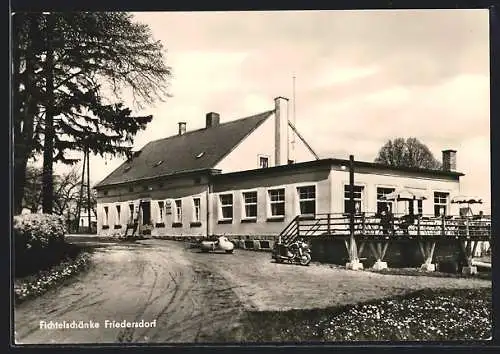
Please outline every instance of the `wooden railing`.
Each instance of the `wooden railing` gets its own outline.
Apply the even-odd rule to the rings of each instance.
[[[281,243],[288,245],[293,242],[297,239],[299,235],[299,231],[298,227],[299,225],[297,222],[299,216],[296,216],[282,231],[279,236],[280,242]]]
[[[385,220],[373,213],[364,213],[354,216],[354,235],[363,238],[412,238],[416,237],[435,238],[449,237],[479,240],[489,240],[491,236],[491,216],[484,216],[480,219],[469,217],[449,216],[439,217],[424,215],[416,215],[411,217],[402,215],[397,215]],[[281,234],[283,240],[293,240],[299,237],[324,236],[351,236],[349,214],[317,214],[312,217],[306,218],[298,216],[285,228]]]

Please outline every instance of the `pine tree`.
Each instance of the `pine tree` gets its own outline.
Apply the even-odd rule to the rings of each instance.
[[[83,151],[88,149],[95,154],[129,155],[135,135],[151,121],[152,116],[132,116],[132,110],[124,105],[121,98],[124,93],[130,92],[135,106],[140,108],[168,97],[168,81],[171,69],[165,65],[162,43],[153,40],[148,26],[133,22],[132,15],[125,13],[88,13],[16,14],[14,23],[16,36],[14,47],[14,92],[15,110],[14,114],[15,164],[15,211],[20,212],[24,187],[27,160],[43,151],[44,165],[43,200],[44,212],[51,213],[53,205],[53,176],[52,167],[55,162],[70,164],[78,161],[67,157],[67,151]]]

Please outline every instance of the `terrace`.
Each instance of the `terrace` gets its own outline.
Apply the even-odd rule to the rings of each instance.
[[[445,240],[456,241],[459,246],[468,267],[467,272],[475,272],[472,261],[480,241],[491,241],[491,216],[447,216],[421,215],[407,215],[397,214],[387,218],[375,213],[343,214],[325,213],[308,217],[298,216],[280,233],[280,241],[285,244],[289,244],[298,238],[304,238],[310,240],[315,238],[344,240],[349,257],[351,263],[359,263],[359,256],[366,247],[370,250],[377,261],[375,267],[384,268],[388,265],[383,261],[390,242],[396,240],[413,240],[418,247],[423,259],[422,269],[433,271],[435,267],[432,263],[436,242]]]

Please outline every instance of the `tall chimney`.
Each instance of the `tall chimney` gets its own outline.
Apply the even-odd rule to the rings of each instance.
[[[178,125],[178,135],[182,135],[186,133],[186,122],[179,122]]]
[[[219,125],[220,121],[220,117],[219,113],[211,112],[206,114],[206,128],[214,127]]]
[[[442,164],[443,170],[455,172],[456,170],[456,150],[453,150],[449,149],[447,150],[443,150],[442,153]]]
[[[288,99],[280,96],[274,99],[275,103],[275,166],[288,164]]]

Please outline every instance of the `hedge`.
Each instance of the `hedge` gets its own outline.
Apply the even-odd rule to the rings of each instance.
[[[13,233],[15,268],[16,276],[20,276],[33,273],[51,266],[59,262],[68,256],[68,254],[74,251],[72,247],[65,242],[65,237],[66,227],[64,218],[60,216],[45,214],[29,214],[25,215],[19,215],[14,217]]]

